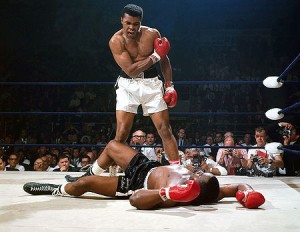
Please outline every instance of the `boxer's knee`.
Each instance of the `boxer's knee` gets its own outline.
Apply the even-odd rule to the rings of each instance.
[[[106,146],[106,151],[107,151],[109,155],[115,153],[119,148],[119,146],[117,146],[121,144],[121,142],[116,140],[116,139],[113,140],[111,140]]]

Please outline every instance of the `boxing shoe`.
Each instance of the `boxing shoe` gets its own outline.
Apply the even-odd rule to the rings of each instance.
[[[90,167],[91,169],[92,164],[89,164],[83,167],[81,167],[79,171],[81,172],[85,172],[89,170]]]
[[[81,178],[85,176],[91,176],[90,172],[87,172],[81,176],[77,177],[74,177],[70,175],[66,175],[65,178],[67,182],[74,182]]]
[[[65,178],[67,182],[74,182],[78,180],[78,179],[83,177],[85,176],[89,176],[93,175],[92,172],[92,166],[91,164],[83,175],[78,177],[74,177],[70,175],[66,175]]]
[[[62,195],[61,191],[60,190],[60,185],[59,185],[44,183],[30,182],[23,185],[23,190],[28,193],[32,195]]]

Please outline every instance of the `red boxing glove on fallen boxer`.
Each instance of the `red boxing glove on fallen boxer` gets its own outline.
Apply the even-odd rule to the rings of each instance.
[[[176,202],[188,202],[194,200],[200,193],[200,186],[197,181],[192,180],[188,180],[186,183],[186,185],[176,185],[171,187],[165,188],[164,187],[160,189],[159,194],[163,201],[165,201],[169,199]]]
[[[168,53],[170,49],[170,44],[167,38],[163,37],[164,38],[156,38],[154,41],[154,51],[150,56],[150,57],[153,62],[153,64],[164,58]]]
[[[260,193],[253,190],[248,190],[244,191],[238,190],[236,193],[236,198],[239,202],[239,203],[245,207],[250,209],[254,209],[257,208],[263,204],[264,204],[265,200],[264,196]]]
[[[172,108],[176,106],[178,96],[173,84],[171,81],[167,81],[165,84],[165,87],[164,100],[169,108]]]

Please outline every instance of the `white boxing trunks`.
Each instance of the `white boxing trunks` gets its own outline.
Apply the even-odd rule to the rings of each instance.
[[[151,114],[162,111],[167,109],[167,106],[163,98],[163,84],[161,80],[157,77],[149,78],[126,78],[119,76],[117,83],[118,89],[117,87],[116,93],[117,97],[116,102],[116,110],[128,112],[136,114],[140,104],[142,107],[144,116],[148,116]]]

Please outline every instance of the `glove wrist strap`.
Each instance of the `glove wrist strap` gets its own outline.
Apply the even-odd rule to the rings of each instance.
[[[154,64],[158,62],[158,60],[159,62],[161,58],[155,51],[148,57],[152,60],[153,64]]]
[[[167,188],[162,188],[159,190],[159,194],[162,200],[164,201],[168,200],[166,189]]]
[[[169,88],[175,89],[174,88],[174,86],[172,81],[166,81],[164,85],[166,90]]]

